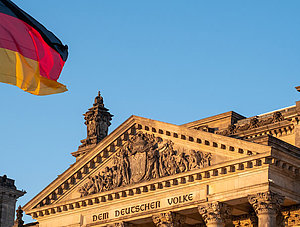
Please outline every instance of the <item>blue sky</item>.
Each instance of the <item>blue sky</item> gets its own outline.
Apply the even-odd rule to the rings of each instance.
[[[90,107],[97,93],[100,89],[106,106],[114,116],[110,132],[133,114],[175,124],[181,124],[232,110],[248,117],[292,105],[300,98],[300,94],[293,88],[300,85],[300,16],[299,12],[300,1],[296,0],[283,1],[273,0],[260,1],[218,0],[206,1],[200,0],[178,1],[180,0],[125,1],[93,0],[89,1],[65,0],[42,1],[38,0],[14,0],[14,2],[38,20],[69,46],[69,56],[59,81],[68,86],[69,92],[43,97],[34,96],[10,85],[0,83],[0,126],[1,158],[0,173],[16,180],[17,188],[27,190],[27,195],[19,199],[18,204],[24,205],[76,160],[69,153],[76,151],[81,139],[87,137],[82,114]],[[26,221],[31,221],[27,216]]]

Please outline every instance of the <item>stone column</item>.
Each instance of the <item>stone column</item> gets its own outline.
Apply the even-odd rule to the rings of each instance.
[[[161,213],[152,216],[153,223],[158,227],[183,227],[186,219],[186,217],[180,214],[172,212],[164,212],[166,213]]]
[[[278,194],[269,191],[262,193],[258,193],[254,195],[250,195],[248,198],[249,203],[252,205],[258,217],[258,227],[272,227],[276,226],[276,217],[281,205],[284,201],[284,197]]]
[[[230,218],[231,214],[231,208],[225,204],[220,202],[215,202],[211,203],[208,203],[201,205],[198,206],[198,210],[205,222],[207,227],[224,227],[228,219]]]

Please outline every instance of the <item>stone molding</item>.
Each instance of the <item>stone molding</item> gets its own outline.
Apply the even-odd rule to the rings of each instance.
[[[102,151],[95,153],[92,151],[82,157],[48,186],[37,196],[24,206],[24,210],[27,214],[28,209],[32,209],[52,204],[53,202],[58,200],[68,191],[75,187],[79,181],[85,177],[92,170],[107,160],[111,154],[120,149],[120,145],[119,141],[126,141],[127,135],[134,135],[138,129],[139,130],[147,132],[151,131],[155,135],[169,136],[175,140],[182,140],[193,145],[200,144],[227,152],[244,157],[245,157],[257,154],[256,150],[265,149],[267,148],[264,146],[244,141],[239,141],[238,146],[234,143],[236,139],[226,137],[223,139],[218,135],[195,130],[184,127],[156,121],[136,116],[131,116],[116,130],[102,140],[94,149],[94,151]],[[151,126],[152,122],[155,123],[155,126]],[[62,182],[61,179],[65,179]]]
[[[231,213],[232,209],[227,205],[223,203],[219,202],[210,202],[212,203],[208,203],[201,205],[198,206],[198,210],[204,220],[206,224],[214,224],[212,223],[221,224],[225,224],[230,217],[231,217]]]
[[[171,212],[166,212],[164,213],[160,213],[152,216],[153,223],[158,227],[180,227],[184,226],[186,218],[185,216],[177,213]]]
[[[277,214],[284,200],[284,198],[282,195],[275,193],[274,193],[270,191],[266,191],[268,192],[256,193],[258,194],[248,196],[248,200],[249,202],[253,207],[257,215],[270,213]]]
[[[236,162],[235,160],[222,164],[215,165],[209,168],[199,169],[180,174],[174,175],[167,177],[161,178],[151,181],[130,186],[123,189],[121,188],[80,198],[69,201],[66,205],[57,203],[43,207],[38,207],[27,213],[31,215],[34,218],[41,216],[54,214],[58,212],[67,212],[69,206],[73,207],[77,209],[83,206],[87,206],[116,199],[120,199],[129,195],[144,194],[157,189],[171,188],[179,186],[182,184],[191,184],[200,182],[209,179],[213,180],[217,178],[222,177],[227,174],[238,174],[249,169],[259,168],[272,165],[276,167],[279,160],[271,156],[267,153],[258,155],[247,157]],[[298,168],[284,168],[292,176],[299,176]],[[282,167],[278,166],[281,170]]]
[[[217,135],[161,122],[151,120],[136,116],[132,116],[96,146],[94,150],[80,159],[27,204],[23,208],[26,214],[30,214],[36,217],[42,212],[43,213],[50,209],[66,211],[66,208],[62,209],[63,205],[59,203],[69,191],[73,190],[82,180],[87,178],[93,170],[103,163],[123,145],[119,141],[125,142],[129,135],[135,135],[137,131],[150,132],[155,135],[173,138],[175,144],[181,141],[191,145],[201,144],[201,146],[206,146],[210,149],[215,149],[221,152],[223,150],[228,154],[229,151],[232,155],[241,157],[238,162],[236,160],[212,166],[212,167],[187,172],[176,175],[153,180],[143,187],[150,187],[149,184],[157,184],[156,180],[169,187],[170,181],[177,180],[181,182],[180,178],[184,177],[187,183],[196,180],[211,178],[216,178],[225,174],[230,173],[245,171],[249,168],[255,168],[264,165],[274,165],[279,159],[271,156],[271,148],[264,145],[241,141],[237,144],[233,144],[237,139]],[[94,203],[106,196],[105,202],[111,193],[113,198],[115,193],[123,193],[123,189],[113,190],[107,193],[104,192],[89,196],[72,200],[67,204],[81,204],[84,200],[89,206],[91,199]],[[299,169],[292,161],[286,164],[285,170],[295,176],[299,176]],[[140,187],[140,184],[130,186],[134,191]],[[263,150],[268,153],[260,154],[256,152]],[[142,190],[143,193],[151,190]],[[81,206],[74,206],[77,208]],[[153,123],[153,126],[149,126]]]

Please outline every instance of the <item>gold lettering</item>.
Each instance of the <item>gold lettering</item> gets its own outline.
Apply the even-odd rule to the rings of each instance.
[[[150,207],[151,205],[151,209],[154,209],[155,207],[155,202],[151,202]]]
[[[123,209],[121,209],[121,215],[124,215],[125,214],[125,210]]]
[[[156,208],[159,208],[160,206],[160,201],[156,201]]]
[[[107,212],[103,214],[103,218],[104,220],[109,218],[109,213]]]
[[[137,213],[138,212],[140,211],[140,206],[138,204],[135,208]]]
[[[150,208],[150,204],[148,203],[146,204],[145,205],[145,210],[149,210]]]
[[[133,206],[132,208],[131,206],[131,213],[135,213],[135,210],[132,210],[136,208]]]

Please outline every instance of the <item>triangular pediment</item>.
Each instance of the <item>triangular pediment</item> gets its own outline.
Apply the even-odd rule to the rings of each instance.
[[[34,198],[23,207],[26,213],[31,213],[44,207],[51,206],[55,204],[65,204],[69,201],[75,201],[97,194],[122,191],[122,188],[134,185],[143,185],[162,179],[182,174],[186,172],[199,170],[204,168],[208,169],[212,166],[264,152],[270,151],[271,147],[223,136],[175,125],[144,118],[135,116],[132,116],[105,138],[94,148],[77,161]]]

